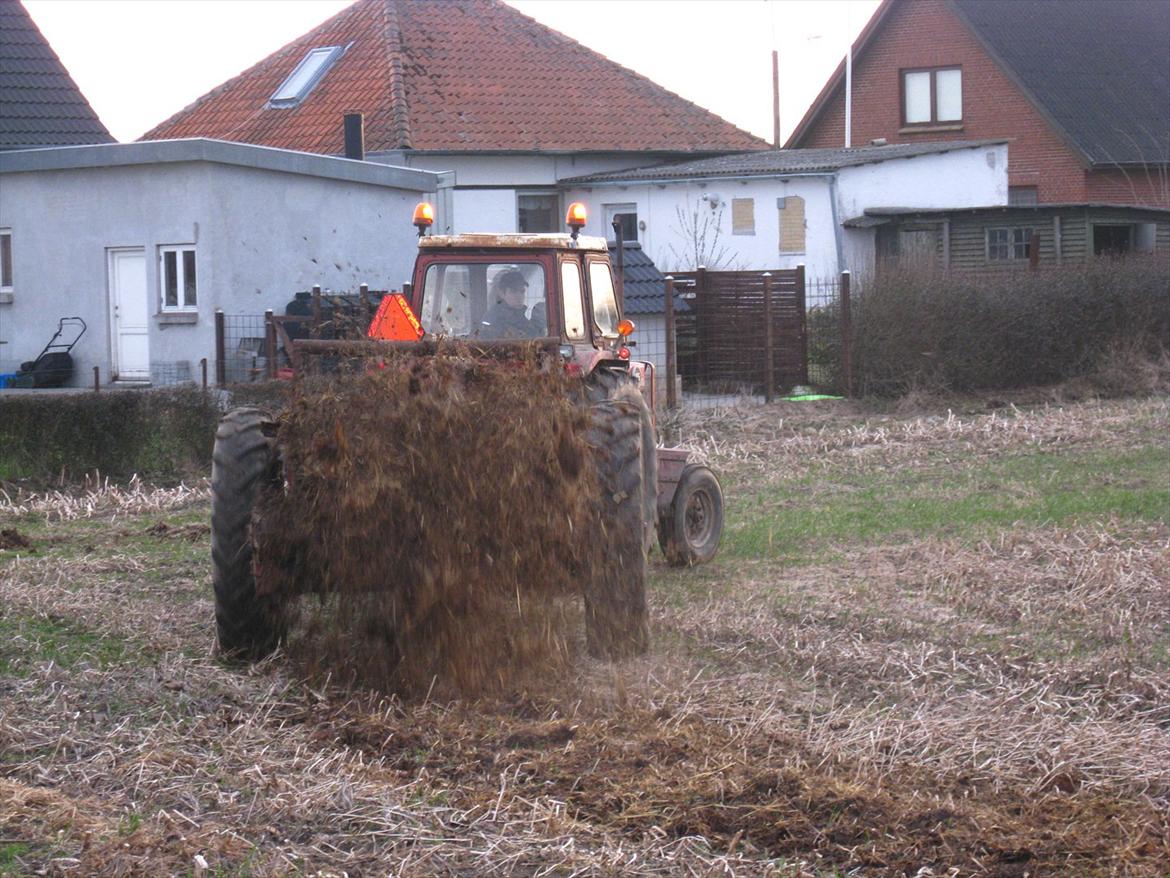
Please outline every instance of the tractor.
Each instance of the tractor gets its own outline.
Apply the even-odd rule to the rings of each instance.
[[[586,598],[586,631],[590,652],[603,657],[636,656],[648,648],[646,595],[647,553],[655,537],[670,564],[684,566],[710,561],[718,549],[723,526],[723,498],[716,474],[684,450],[658,447],[654,415],[654,366],[631,358],[634,324],[623,316],[621,286],[615,279],[605,238],[580,235],[585,223],[585,208],[576,202],[568,210],[569,234],[480,234],[430,235],[434,210],[423,202],[413,215],[420,239],[411,283],[383,297],[363,340],[282,335],[295,378],[311,357],[323,360],[344,354],[373,356],[392,349],[425,357],[446,340],[456,340],[483,356],[502,357],[522,349],[537,350],[545,363],[579,380],[581,404],[589,407],[589,441],[597,458],[606,537],[604,581],[608,583],[600,599],[610,602],[609,612],[594,612]],[[258,408],[229,411],[218,426],[213,454],[212,551],[218,642],[222,653],[248,658],[262,657],[278,645],[281,635],[266,619],[265,600],[273,591],[253,556],[254,508],[263,485],[296,476],[283,472],[274,417]]]

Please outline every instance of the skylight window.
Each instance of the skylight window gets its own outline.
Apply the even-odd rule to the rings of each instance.
[[[324,75],[332,64],[343,53],[343,47],[339,46],[312,48],[273,94],[269,102],[270,106],[279,107],[289,107],[298,105]]]

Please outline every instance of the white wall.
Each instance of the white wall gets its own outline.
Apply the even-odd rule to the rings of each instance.
[[[564,154],[484,155],[449,153],[418,153],[403,151],[370,155],[370,160],[419,169],[455,173],[451,221],[444,216],[436,217],[443,233],[489,232],[498,233],[517,233],[518,211],[517,195],[526,192],[557,192],[557,182],[563,178],[620,170],[654,164],[655,156],[646,154]],[[562,199],[562,212],[571,199]]]
[[[14,301],[0,305],[0,368],[11,372],[13,364],[36,356],[56,329],[58,317],[80,315],[89,329],[74,351],[77,384],[88,384],[95,364],[106,381],[112,372],[110,301],[107,274],[107,248],[145,247],[151,362],[185,363],[196,376],[200,357],[214,358],[214,310],[219,307],[229,314],[262,314],[268,307],[281,314],[294,292],[316,285],[337,290],[354,289],[363,281],[375,289],[398,288],[410,275],[416,248],[410,213],[420,193],[377,185],[204,162],[189,162],[4,173],[0,178],[0,226],[13,229]],[[169,244],[195,244],[198,274],[198,313],[194,323],[172,324],[161,318],[158,247]]]
[[[1008,204],[1007,144],[995,145],[885,161],[880,163],[842,168],[839,173],[839,206],[842,221],[862,214],[866,208],[891,207],[940,208],[1003,205]]]
[[[565,200],[582,200],[589,210],[588,234],[612,236],[612,230],[605,225],[605,204],[636,203],[639,220],[647,226],[638,233],[642,246],[664,273],[693,267],[695,250],[692,229],[710,219],[703,257],[709,269],[788,269],[804,263],[808,278],[834,277],[844,268],[863,274],[873,265],[873,230],[844,230],[839,224],[871,207],[960,207],[1007,204],[1007,146],[995,145],[845,168],[836,173],[836,213],[834,217],[832,174],[741,179],[727,178],[673,183],[602,185],[567,190]],[[780,252],[778,198],[797,195],[805,199],[806,240],[804,252]],[[753,198],[755,213],[755,234],[732,235],[732,199],[736,198]],[[704,196],[717,195],[721,207],[712,212]],[[844,262],[838,260],[838,235]]]
[[[566,200],[582,200],[590,211],[586,233],[612,237],[612,229],[605,227],[605,205],[627,202],[637,204],[639,221],[647,226],[638,233],[643,247],[663,272],[693,269],[697,253],[709,269],[762,269],[793,268],[803,263],[810,274],[835,271],[837,260],[829,176],[789,177],[786,183],[774,178],[612,186],[598,186],[567,191]],[[778,198],[797,195],[805,200],[805,250],[780,253]],[[755,226],[753,234],[732,234],[732,198],[753,198]],[[706,246],[695,247],[692,231],[706,227]],[[712,211],[708,197],[719,196],[718,207]]]

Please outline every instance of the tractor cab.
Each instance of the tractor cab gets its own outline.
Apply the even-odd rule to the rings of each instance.
[[[635,329],[633,323],[622,319],[619,295],[604,238],[578,234],[585,223],[585,208],[577,202],[569,207],[567,221],[572,234],[468,234],[433,236],[424,234],[433,220],[429,205],[420,205],[415,214],[415,224],[420,230],[419,249],[408,301],[426,336],[471,341],[539,340],[557,344],[563,357],[587,374],[603,360],[630,361],[630,352],[626,342]]]

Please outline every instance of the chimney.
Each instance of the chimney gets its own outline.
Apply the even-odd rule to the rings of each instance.
[[[364,117],[362,113],[350,113],[344,115],[344,154],[346,158],[362,161],[365,159],[364,134]]]

